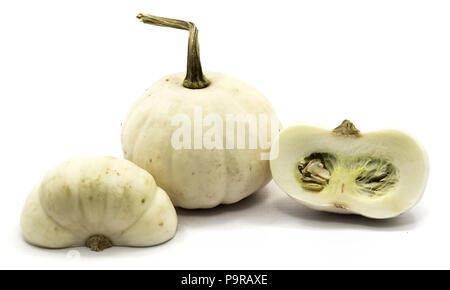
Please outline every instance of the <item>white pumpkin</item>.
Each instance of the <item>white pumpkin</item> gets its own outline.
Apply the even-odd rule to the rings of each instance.
[[[265,151],[260,148],[254,149],[208,149],[204,147],[195,150],[193,142],[190,150],[173,148],[172,137],[179,127],[171,124],[178,114],[185,114],[194,123],[196,107],[201,106],[203,117],[213,113],[225,120],[227,114],[252,114],[256,116],[263,113],[271,118],[276,118],[274,110],[268,101],[254,88],[235,78],[218,73],[208,72],[207,76],[211,83],[207,88],[194,90],[182,87],[184,73],[178,73],[167,76],[156,83],[140,97],[130,110],[123,124],[122,139],[124,157],[150,172],[158,183],[169,195],[175,205],[185,208],[210,208],[223,203],[227,204],[236,202],[250,195],[269,182],[271,178],[268,160],[262,160],[261,154]],[[249,130],[246,130],[246,140],[249,140]],[[234,136],[237,141],[237,129]]]
[[[305,206],[318,210],[339,213],[351,213],[379,219],[395,217],[412,208],[421,198],[426,186],[429,168],[428,158],[422,146],[414,139],[405,133],[394,130],[386,130],[362,134],[355,127],[352,123],[346,120],[338,127],[332,131],[316,127],[300,125],[288,127],[280,133],[272,148],[271,172],[276,183],[291,197]]]
[[[190,30],[188,65],[188,74],[177,73],[164,77],[144,93],[131,108],[123,124],[122,135],[122,143],[124,157],[150,172],[158,183],[169,195],[175,206],[186,208],[212,208],[222,203],[227,204],[234,203],[250,195],[269,182],[271,178],[268,159],[264,160],[261,153],[268,152],[270,148],[258,146],[252,150],[249,146],[249,138],[258,137],[258,131],[252,133],[247,122],[246,131],[247,149],[226,148],[226,140],[219,140],[220,146],[210,148],[204,144],[196,148],[194,139],[198,128],[189,129],[188,143],[191,149],[174,147],[172,142],[180,128],[176,121],[181,114],[193,127],[199,110],[205,119],[200,120],[200,129],[206,134],[208,129],[216,119],[225,121],[228,115],[235,116],[239,115],[266,116],[268,121],[276,119],[275,113],[271,105],[261,93],[239,79],[216,72],[208,72],[203,75],[198,54],[197,30],[192,23],[141,14],[137,17],[146,23],[164,26],[168,26]],[[268,124],[266,141],[270,144],[272,127]],[[208,115],[214,117],[211,124],[205,124]],[[238,138],[236,128],[233,134],[235,142]]]
[[[86,245],[97,252],[113,245],[122,246],[149,246],[159,244],[172,238],[176,232],[177,218],[175,210],[167,194],[155,184],[153,177],[147,172],[129,161],[110,157],[97,157],[85,159],[72,159],[61,164],[47,173],[40,185],[33,189],[27,200],[22,214],[21,223],[23,235],[26,241],[34,245],[49,248],[61,248]]]

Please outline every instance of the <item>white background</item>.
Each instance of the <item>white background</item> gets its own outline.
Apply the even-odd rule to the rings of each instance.
[[[85,268],[206,269],[402,268],[450,268],[450,203],[449,176],[450,22],[450,1],[282,1],[105,1],[31,1],[2,1],[0,5],[0,116],[1,131],[0,268]],[[353,216],[344,216],[315,212],[297,204],[272,183],[246,200],[234,205],[199,211],[178,210],[179,224],[177,235],[170,242],[151,248],[112,248],[98,254],[83,248],[55,250],[45,250],[28,245],[22,240],[19,223],[20,214],[28,192],[52,166],[69,158],[102,155],[122,156],[120,140],[120,125],[129,107],[141,93],[155,81],[170,73],[185,70],[188,32],[142,24],[134,17],[139,12],[194,21],[199,28],[203,69],[234,75],[258,88],[271,101],[284,125],[307,121],[332,129],[345,118],[350,118],[362,132],[390,128],[406,130],[421,140],[429,154],[431,165],[429,181],[423,200],[412,210],[396,219],[379,221]]]

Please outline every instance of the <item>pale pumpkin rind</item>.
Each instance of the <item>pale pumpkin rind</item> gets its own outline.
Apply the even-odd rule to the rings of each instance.
[[[149,246],[159,244],[172,238],[176,232],[177,218],[175,210],[167,194],[155,184],[154,179],[149,173],[128,161],[109,157],[97,157],[86,159],[73,159],[59,165],[47,173],[40,185],[33,189],[26,202],[22,213],[21,224],[23,235],[26,241],[34,245],[49,248],[62,248],[76,246],[83,246],[90,237],[97,235],[102,235],[108,238],[113,246]]]
[[[261,158],[261,153],[268,153],[270,149],[232,149],[174,149],[171,143],[172,135],[178,127],[171,124],[173,118],[179,114],[185,114],[193,123],[195,108],[201,107],[203,115],[214,114],[225,120],[227,114],[250,114],[256,116],[263,114],[269,118],[278,120],[271,105],[259,91],[239,79],[214,72],[206,72],[206,77],[212,82],[208,87],[201,89],[190,89],[183,87],[184,73],[178,73],[167,76],[157,82],[141,96],[131,108],[123,124],[122,135],[122,143],[124,157],[150,172],[158,183],[169,195],[175,206],[186,208],[211,208],[223,203],[227,204],[234,203],[250,195],[268,183],[271,179],[268,161]],[[271,142],[269,131],[267,140]]]

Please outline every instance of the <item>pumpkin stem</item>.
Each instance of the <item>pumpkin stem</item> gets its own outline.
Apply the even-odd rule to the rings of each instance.
[[[190,89],[201,89],[206,87],[211,83],[203,74],[200,60],[198,36],[198,30],[194,23],[175,19],[166,18],[145,14],[140,14],[136,15],[138,19],[144,23],[153,25],[166,27],[170,27],[178,29],[188,30],[189,32],[188,52],[187,63],[187,73],[183,83],[183,86]]]
[[[89,237],[86,241],[86,247],[90,248],[92,251],[96,251],[99,252],[104,250],[105,249],[112,247],[112,243],[111,242],[106,236],[99,234]]]
[[[360,132],[351,121],[347,120],[344,120],[339,126],[335,128],[332,132],[338,135],[345,136],[352,136],[357,137],[361,136],[361,133]]]

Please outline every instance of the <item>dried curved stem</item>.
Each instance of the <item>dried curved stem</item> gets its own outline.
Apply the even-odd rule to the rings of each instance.
[[[188,53],[187,62],[187,73],[184,81],[183,86],[190,89],[201,89],[206,87],[211,83],[203,74],[200,60],[198,36],[198,30],[194,23],[181,20],[167,18],[161,17],[145,14],[138,14],[136,17],[144,23],[153,25],[157,26],[168,27],[185,30],[189,31]]]

